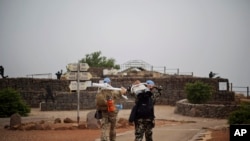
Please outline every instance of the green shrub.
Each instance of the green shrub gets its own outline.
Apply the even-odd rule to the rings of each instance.
[[[187,98],[190,103],[197,104],[206,103],[209,99],[210,101],[210,99],[212,95],[212,87],[208,84],[198,81],[194,82],[196,83],[188,83],[186,84],[184,89],[187,94]]]
[[[8,117],[15,113],[19,113],[22,116],[27,116],[30,111],[30,107],[23,101],[19,93],[13,89],[11,88],[6,88],[0,91],[0,117]]]
[[[235,112],[230,113],[228,120],[228,123],[231,124],[250,124],[250,103],[242,103],[240,106],[239,110],[233,111]]]

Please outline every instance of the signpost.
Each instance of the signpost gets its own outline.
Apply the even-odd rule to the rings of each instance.
[[[80,71],[87,71],[89,69],[89,65],[86,63],[80,63]]]
[[[77,80],[77,72],[67,72],[66,75],[66,79],[69,80]]]
[[[89,65],[86,63],[71,63],[67,65],[67,69],[71,72],[68,72],[66,75],[66,79],[71,80],[72,80],[69,86],[70,90],[77,90],[77,121],[79,124],[80,119],[79,114],[80,105],[79,107],[80,99],[80,90],[86,90],[88,84],[89,83],[85,81],[92,79],[92,75],[88,72],[86,71],[89,69]],[[85,82],[80,82],[80,81],[84,81]]]
[[[85,81],[87,82],[79,82],[79,90],[86,90],[86,88],[90,85],[88,83],[90,82]],[[73,91],[77,91],[77,81],[71,81],[71,82],[69,86],[70,90]]]
[[[89,80],[93,77],[92,76],[89,72],[79,72],[79,78],[79,79],[84,81]],[[77,72],[68,72],[66,75],[66,79],[69,80],[77,80],[77,75],[78,77],[77,73],[78,74]]]
[[[82,80],[87,81],[85,80],[89,80],[93,77],[92,76],[89,72],[80,72],[79,75],[79,79]]]
[[[89,69],[89,65],[86,63],[79,63],[79,64],[77,63],[71,63],[67,65],[67,69],[69,69],[71,71],[77,72],[78,70],[78,65],[80,64],[80,67],[79,65],[80,69],[80,72],[85,71],[87,71]]]
[[[75,73],[78,69],[76,68],[78,68],[78,64],[76,63],[71,63],[67,65],[67,69],[69,69],[69,71],[75,71]]]

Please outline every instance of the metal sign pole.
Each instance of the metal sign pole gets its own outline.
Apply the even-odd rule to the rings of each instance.
[[[249,98],[249,87],[247,87],[247,98]]]
[[[80,95],[79,82],[79,76],[80,64],[78,61],[77,70],[77,123],[79,124],[80,119],[79,112],[80,107],[79,105],[79,101],[80,97],[79,99]]]
[[[80,90],[86,90],[86,80],[90,80],[92,77],[92,75],[88,72],[86,71],[89,69],[89,65],[86,63],[80,63],[80,61],[77,62],[79,63],[71,63],[67,65],[67,69],[69,69],[69,71],[66,75],[66,77],[68,80],[72,80],[69,85],[70,91],[75,90],[73,91],[77,91],[77,121],[79,124],[80,118],[79,114],[80,106]],[[80,83],[80,81],[85,81],[82,83]]]

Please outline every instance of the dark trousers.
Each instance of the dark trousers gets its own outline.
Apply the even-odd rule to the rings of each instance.
[[[154,121],[155,120],[149,119],[139,119],[135,121],[135,141],[142,141],[143,139],[144,133],[145,135],[145,137],[146,141],[153,141],[153,136],[152,138],[153,133],[152,129],[153,129],[155,124]]]

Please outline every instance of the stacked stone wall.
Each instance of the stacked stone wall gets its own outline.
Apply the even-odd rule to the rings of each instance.
[[[26,102],[32,107],[36,108],[46,105],[46,107],[42,110],[75,110],[77,106],[77,96],[75,92],[70,92],[69,87],[70,81],[66,80],[44,79],[22,78],[8,78],[6,79],[0,79],[0,90],[7,87],[11,87],[20,92],[21,95]],[[163,89],[162,94],[156,104],[167,105],[175,105],[177,101],[181,100],[186,98],[186,94],[184,91],[185,84],[190,82],[201,81],[209,84],[214,87],[215,92],[211,101],[212,102],[224,103],[229,103],[234,101],[234,93],[228,91],[228,89],[225,91],[219,91],[219,82],[225,82],[229,83],[227,79],[219,78],[214,78],[212,79],[208,78],[192,77],[174,75],[172,76],[167,76],[159,78],[149,77],[121,77],[123,76],[115,77],[110,77],[112,81],[112,85],[115,87],[119,87],[123,86],[126,88],[130,86],[135,80],[141,80],[139,81],[144,82],[149,79],[154,81],[157,86],[161,85]],[[80,108],[84,109],[88,109],[95,108],[94,103],[95,95],[97,91],[97,88],[90,87],[85,90],[80,92]],[[47,104],[44,101],[45,96],[46,92],[45,89],[47,85],[51,85],[55,99],[54,104],[50,99]],[[123,102],[126,108],[130,108],[134,104],[132,96],[129,95],[129,101]],[[93,82],[98,83],[101,78],[94,77],[90,80]]]
[[[0,89],[6,88],[9,87],[16,89],[14,90],[23,91],[42,91],[47,87],[45,86],[50,85],[54,91],[69,91],[69,81],[67,80],[48,79],[44,79],[26,78],[8,78],[6,79],[0,79]]]
[[[51,102],[44,103],[46,102],[41,102],[41,111],[50,111],[57,110],[55,111],[64,110],[76,110],[78,105],[77,100],[77,93],[73,92],[75,93],[66,93],[57,95],[56,98],[57,99],[54,103],[50,101]],[[80,99],[79,100],[79,108],[80,110],[85,109],[96,109],[95,102],[96,91],[82,91],[79,95]],[[123,100],[121,100],[120,103],[123,104],[123,108],[126,109],[127,109],[133,106],[134,104],[134,102],[130,102]]]
[[[25,101],[30,107],[38,108],[40,106],[40,102],[44,101],[46,93],[45,89],[47,85],[51,86],[51,87],[53,91],[53,95],[56,96],[58,93],[69,92],[69,83],[71,83],[67,80],[47,79],[43,79],[23,78],[8,78],[6,79],[0,79],[0,90],[4,89],[5,88],[12,88],[16,90],[20,93],[22,97]]]
[[[234,101],[234,94],[233,92],[229,92],[229,88],[226,89],[228,90],[220,91],[219,90],[219,82],[226,82],[228,87],[229,85],[228,79],[218,78],[213,79],[207,78],[181,76],[177,76],[173,75],[174,76],[160,77],[162,78],[144,77],[116,77],[112,78],[113,82],[112,84],[116,87],[118,87],[122,86],[127,87],[131,84],[136,80],[140,80],[142,82],[146,82],[146,80],[150,79],[154,81],[156,85],[161,86],[162,86],[162,94],[160,98],[157,102],[157,104],[170,105],[175,105],[177,101],[182,100],[180,99],[185,99],[187,95],[186,94],[184,90],[186,83],[192,83],[198,81],[200,81],[208,84],[212,86],[214,90],[214,93],[211,102],[230,102]]]
[[[188,103],[188,100],[186,99],[184,99],[177,102],[176,105],[175,113],[187,116],[196,117],[213,118],[227,118],[231,112],[236,110],[240,108],[238,107],[240,106],[232,104],[228,105],[220,104],[194,104]]]

